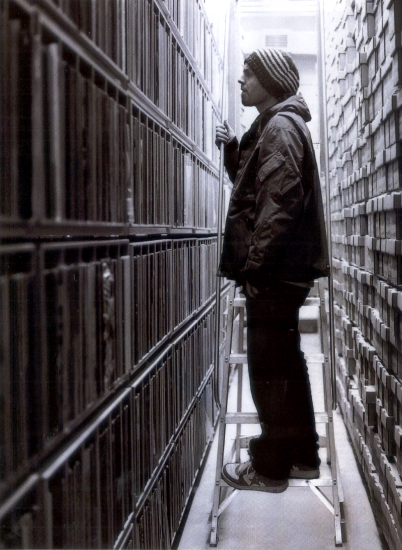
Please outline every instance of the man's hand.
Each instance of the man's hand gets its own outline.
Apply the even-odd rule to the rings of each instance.
[[[223,124],[221,124],[217,125],[216,130],[216,136],[215,143],[218,148],[219,148],[221,143],[225,144],[232,140],[235,136],[235,134],[231,127],[229,125],[227,121],[225,120]]]

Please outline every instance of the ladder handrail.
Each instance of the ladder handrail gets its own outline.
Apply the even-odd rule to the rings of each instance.
[[[217,383],[215,385],[215,398],[218,408],[220,407],[219,384],[219,365],[220,355],[219,344],[220,340],[221,292],[221,278],[217,273],[216,278],[216,301],[215,324],[215,370]],[[218,197],[217,243],[217,270],[219,270],[219,265],[221,253],[223,206],[224,176],[224,145],[222,141],[220,145],[219,174]],[[226,107],[226,95],[227,61],[227,48],[229,20],[228,7],[227,8],[225,18],[225,28],[224,43],[223,66],[222,85],[221,96],[221,123],[224,120]]]

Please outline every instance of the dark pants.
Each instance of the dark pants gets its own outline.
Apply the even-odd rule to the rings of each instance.
[[[309,293],[309,289],[283,283],[277,283],[253,299],[246,296],[247,318],[247,326],[248,364],[252,396],[257,409],[262,429],[261,436],[252,440],[250,444],[250,452],[252,463],[257,472],[268,477],[280,479],[288,476],[291,466],[297,462],[310,466],[316,467],[320,464],[313,406],[308,371],[304,355],[300,349],[300,335],[298,330],[299,310]]]

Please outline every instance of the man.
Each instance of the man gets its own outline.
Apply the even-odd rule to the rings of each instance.
[[[246,297],[248,362],[251,389],[262,430],[261,436],[251,440],[249,451],[251,460],[243,464],[226,464],[221,474],[228,484],[238,489],[278,492],[286,491],[289,477],[313,479],[319,476],[318,436],[316,430],[309,378],[305,358],[300,349],[300,335],[298,331],[299,310],[306,298],[315,279],[330,274],[319,176],[311,136],[305,123],[312,119],[307,106],[301,95],[296,95],[299,85],[299,73],[290,55],[278,49],[269,48],[255,51],[246,58],[240,83],[243,106],[256,106],[260,114],[239,142],[227,122],[216,128],[216,144],[225,143],[225,166],[234,185],[227,217],[220,266],[220,275],[236,281],[241,286]]]

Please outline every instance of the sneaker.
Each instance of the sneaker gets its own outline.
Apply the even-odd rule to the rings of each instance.
[[[289,478],[294,479],[314,479],[319,478],[320,474],[319,467],[311,467],[298,463],[293,465],[291,469],[289,474]]]
[[[242,489],[275,493],[280,493],[285,491],[289,485],[287,479],[273,479],[265,477],[257,473],[253,467],[250,461],[241,464],[235,463],[226,464],[222,470],[222,477],[227,484],[237,489]]]

